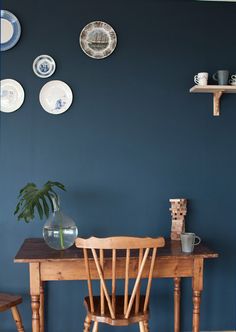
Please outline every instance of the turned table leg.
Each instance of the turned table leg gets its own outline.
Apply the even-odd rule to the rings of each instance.
[[[193,332],[199,332],[200,330],[200,310],[201,294],[203,287],[203,259],[201,258],[195,258],[194,261],[193,282],[193,286],[192,284],[193,290],[193,319],[192,323],[193,329],[192,327]]]
[[[193,291],[193,331],[195,332],[199,332],[200,330],[200,308],[201,292],[199,291]]]
[[[38,263],[30,263],[30,291],[31,297],[32,317],[32,332],[40,332],[40,264]]]
[[[40,302],[40,296],[32,295],[31,298],[32,317],[32,332],[40,332],[40,318],[39,314]]]
[[[40,332],[44,332],[44,285],[42,281],[40,284]]]
[[[177,277],[175,278],[174,279],[174,332],[180,332],[180,303],[181,291],[180,286],[181,278]]]

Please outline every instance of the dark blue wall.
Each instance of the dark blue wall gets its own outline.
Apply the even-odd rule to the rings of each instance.
[[[0,138],[0,226],[0,289],[24,294],[24,303],[21,308],[27,332],[31,330],[31,312],[28,292],[29,282],[27,265],[13,263],[14,256],[25,237],[41,236],[43,222],[36,220],[31,224],[18,223],[13,215],[17,193],[26,182],[31,181],[42,184],[49,179],[60,181],[66,185],[68,192],[62,195],[63,209],[76,220],[81,236],[95,235],[100,236],[124,234],[141,235],[170,235],[170,219],[168,199],[172,197],[187,197],[189,201],[187,229],[195,232],[220,253],[220,258],[206,263],[204,289],[202,300],[201,330],[231,330],[236,328],[236,266],[235,262],[236,150],[236,95],[226,95],[222,101],[222,115],[216,119],[212,115],[212,99],[210,95],[188,94],[195,72],[206,71],[213,73],[218,69],[228,68],[231,72],[236,72],[236,45],[235,41],[236,19],[236,4],[146,0],[114,1],[76,0],[60,1],[54,0],[28,1],[4,0],[2,6],[17,15],[22,25],[22,36],[16,47],[1,54],[1,77],[16,79],[23,85],[26,93],[25,103],[20,110],[11,114],[0,114],[1,127]],[[87,289],[80,282],[57,282],[47,285],[47,332],[80,331],[85,313],[82,302]],[[118,46],[114,53],[105,60],[92,60],[81,51],[78,41],[80,31],[89,21],[104,20],[113,26],[118,36]],[[38,97],[41,86],[51,79],[59,79],[68,83],[74,91],[74,102],[68,112],[60,116],[53,116],[45,112],[39,104]],[[173,327],[172,300],[172,280],[161,280],[156,282],[153,288],[151,330],[171,331]],[[32,62],[39,54],[50,54],[57,62],[57,71],[51,78],[44,80],[36,77],[32,71]],[[191,330],[191,284],[189,280],[184,282],[183,309],[183,331]],[[12,324],[10,314],[1,314],[0,331],[10,331]],[[101,331],[109,330],[105,327],[101,327]]]

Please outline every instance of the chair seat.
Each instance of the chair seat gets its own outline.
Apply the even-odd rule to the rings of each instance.
[[[0,312],[2,312],[11,308],[21,303],[22,303],[22,298],[19,296],[12,295],[3,293],[0,293]]]
[[[100,296],[93,296],[94,304],[94,312],[91,312],[90,308],[90,304],[89,297],[85,297],[84,302],[87,312],[88,316],[94,321],[105,323],[116,326],[127,326],[134,323],[137,323],[141,321],[147,321],[149,318],[149,309],[144,314],[141,310],[143,309],[145,298],[145,296],[140,295],[140,303],[139,307],[140,311],[135,314],[135,302],[132,308],[129,318],[125,318],[124,311],[124,296],[119,296],[119,294],[116,298],[116,310],[115,314],[116,318],[112,320],[109,310],[106,299],[104,300],[105,302],[104,315],[101,315]]]

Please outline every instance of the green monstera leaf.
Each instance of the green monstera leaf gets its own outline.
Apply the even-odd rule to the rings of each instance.
[[[54,189],[57,188],[65,191],[64,185],[59,182],[48,181],[40,190],[34,183],[29,183],[24,187],[20,191],[18,198],[19,200],[15,210],[14,215],[17,215],[17,220],[24,220],[27,224],[35,218],[35,211],[37,211],[40,219],[42,220],[44,217],[49,218],[50,206],[53,212],[53,197],[58,203],[58,195]]]

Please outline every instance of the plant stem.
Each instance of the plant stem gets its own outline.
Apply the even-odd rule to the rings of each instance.
[[[62,218],[60,212],[59,210],[59,212],[60,227],[59,229],[60,239],[61,250],[62,249],[66,248],[64,246],[64,244],[63,232],[62,223],[63,225],[62,221]]]
[[[59,231],[60,241],[60,245],[61,249],[65,249],[64,243],[63,232],[63,226],[62,228],[63,222],[62,217],[60,211],[60,204],[59,197],[54,193],[55,194],[51,194],[52,201],[53,203],[54,211],[56,211],[58,212],[59,222]]]

